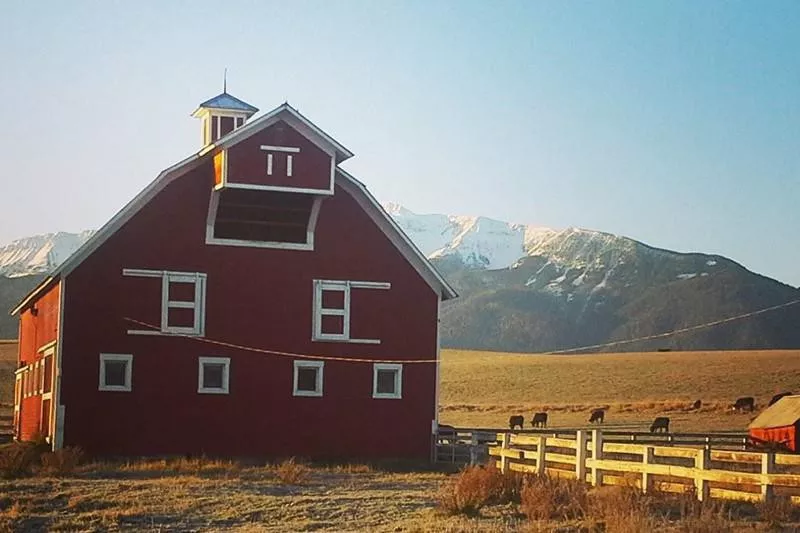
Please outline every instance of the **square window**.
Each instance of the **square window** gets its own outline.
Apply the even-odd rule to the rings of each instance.
[[[127,392],[132,390],[132,362],[133,356],[130,354],[100,354],[99,390],[104,391],[123,391]]]
[[[402,364],[375,364],[373,368],[373,398],[385,398],[400,399],[402,396]]]
[[[198,393],[219,394],[229,394],[230,365],[230,358],[216,357],[199,357],[198,389]]]
[[[304,396],[321,397],[323,394],[323,378],[324,362],[320,361],[294,361],[294,377],[293,396]]]

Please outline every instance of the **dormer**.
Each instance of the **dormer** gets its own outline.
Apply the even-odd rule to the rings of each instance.
[[[244,246],[301,250],[313,250],[316,221],[323,199],[334,195],[336,166],[353,154],[305,118],[295,109],[285,103],[218,140],[210,148],[213,153],[214,181],[209,204],[206,243],[213,245]]]
[[[203,147],[213,143],[228,133],[244,125],[247,120],[259,110],[255,107],[225,92],[200,104],[192,116],[201,119],[201,126]]]

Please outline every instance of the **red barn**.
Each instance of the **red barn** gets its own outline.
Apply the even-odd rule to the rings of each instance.
[[[440,303],[456,294],[358,180],[338,166],[353,154],[286,103],[250,121],[258,110],[225,92],[199,106],[194,115],[202,120],[203,148],[164,171],[14,309],[20,316],[19,369],[16,374],[15,433],[21,441],[44,435],[56,449],[76,445],[95,455],[204,454],[234,456],[364,457],[429,458],[437,416],[438,374],[438,316]]]

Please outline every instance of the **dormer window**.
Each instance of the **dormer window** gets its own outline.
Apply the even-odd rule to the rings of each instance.
[[[207,243],[229,245],[313,250],[313,239],[317,216],[321,201],[319,196],[286,192],[239,189],[223,189],[212,193],[211,206],[207,234]]]

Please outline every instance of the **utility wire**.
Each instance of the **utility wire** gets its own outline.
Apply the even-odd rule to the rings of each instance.
[[[180,333],[164,333],[165,336],[182,337],[196,341],[234,349],[284,357],[329,361],[336,361],[354,363],[385,363],[426,364],[438,363],[441,359],[383,359],[343,357],[306,354],[265,349],[217,340],[206,337],[201,337]],[[783,304],[777,305],[723,319],[692,326],[677,329],[667,332],[623,340],[566,349],[538,353],[537,355],[554,355],[622,345],[649,340],[668,337],[674,335],[705,329],[785,308],[800,303],[800,298]],[[160,327],[125,316],[124,320],[147,328],[155,332],[160,332]],[[512,353],[507,355],[527,356],[531,354],[522,353],[516,354]]]

